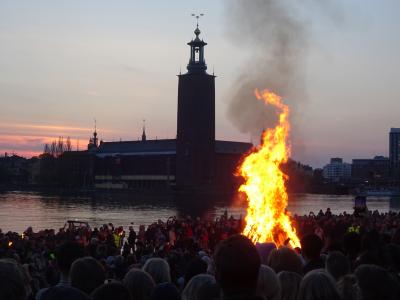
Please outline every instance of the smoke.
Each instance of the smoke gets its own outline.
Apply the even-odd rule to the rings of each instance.
[[[227,26],[227,36],[235,46],[250,49],[251,57],[238,73],[237,77],[231,90],[228,116],[232,123],[243,133],[250,133],[252,137],[257,139],[264,128],[273,127],[277,120],[275,111],[254,97],[254,90],[257,88],[261,90],[266,88],[282,96],[291,109],[292,135],[299,131],[295,125],[299,115],[298,110],[306,100],[305,71],[305,63],[307,56],[310,37],[310,24],[302,14],[309,4],[321,3],[325,1],[265,0],[230,0],[226,2]]]

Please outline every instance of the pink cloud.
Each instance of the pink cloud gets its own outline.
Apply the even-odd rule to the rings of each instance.
[[[74,151],[79,143],[79,150],[86,149],[89,138],[92,134],[93,128],[53,124],[38,124],[16,123],[0,123],[0,153],[16,153],[16,154],[28,157],[34,156],[42,153],[45,143],[50,144],[53,140],[57,140],[60,135],[66,140],[69,136]],[[110,130],[101,128],[101,134],[113,132]]]
[[[58,139],[58,137],[51,136],[27,135],[20,135],[0,134],[0,153],[4,154],[5,152],[10,153],[14,153],[21,156],[29,157],[36,156],[42,153],[44,148],[44,144],[49,144],[53,141]],[[71,143],[73,150],[76,150],[78,143],[79,145],[79,149],[82,150],[86,149],[87,143],[87,139],[70,138]],[[64,136],[64,142],[68,139]]]

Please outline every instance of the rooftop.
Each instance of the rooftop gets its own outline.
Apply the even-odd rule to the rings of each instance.
[[[390,133],[400,133],[400,128],[391,128]]]
[[[101,143],[96,152],[96,155],[102,157],[106,156],[125,155],[157,155],[176,154],[176,139],[160,139],[162,140],[128,141],[106,142]],[[215,152],[222,154],[241,154],[246,152],[251,149],[252,145],[251,143],[228,141],[215,141]]]
[[[216,153],[234,154],[238,154],[245,153],[251,149],[253,145],[250,143],[243,142],[227,141],[221,141],[217,140],[216,142],[215,140],[215,149]]]
[[[126,155],[139,155],[148,154],[146,155],[175,154],[176,152],[176,139],[162,139],[160,140],[149,140],[129,141],[109,142],[105,142],[101,143],[96,152],[96,156],[103,156]]]

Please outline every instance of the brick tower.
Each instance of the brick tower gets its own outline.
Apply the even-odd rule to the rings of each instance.
[[[178,92],[177,135],[176,181],[178,189],[185,190],[190,190],[211,189],[214,181],[215,139],[215,76],[211,75],[206,72],[207,67],[204,56],[204,46],[208,44],[199,38],[200,32],[198,25],[194,32],[196,37],[187,44],[190,46],[190,58],[187,68],[187,73],[179,75]]]

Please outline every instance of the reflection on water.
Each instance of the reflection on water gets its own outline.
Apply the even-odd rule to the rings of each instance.
[[[165,220],[169,217],[175,215],[180,216],[189,215],[213,218],[221,214],[226,210],[231,214],[237,216],[245,214],[246,202],[238,197],[217,197],[217,199],[197,199],[187,196],[177,197],[169,194],[161,195],[151,195],[137,194],[129,195],[103,194],[89,197],[75,196],[61,196],[49,195],[33,192],[7,192],[0,195],[0,228],[4,231],[11,230],[21,232],[31,225],[36,230],[46,228],[59,228],[63,226],[66,220],[71,219],[87,220],[92,226],[98,226],[110,222],[117,225],[128,226],[133,222],[135,227],[141,224],[149,224],[159,219]],[[329,206],[334,213],[339,213],[344,211],[351,212],[353,205],[353,196],[347,196],[303,194],[290,196],[288,210],[295,214],[307,214],[311,211],[317,212],[321,209],[325,210]],[[369,209],[384,212],[391,210],[400,212],[400,198],[391,199],[387,197],[368,198],[367,204]]]

